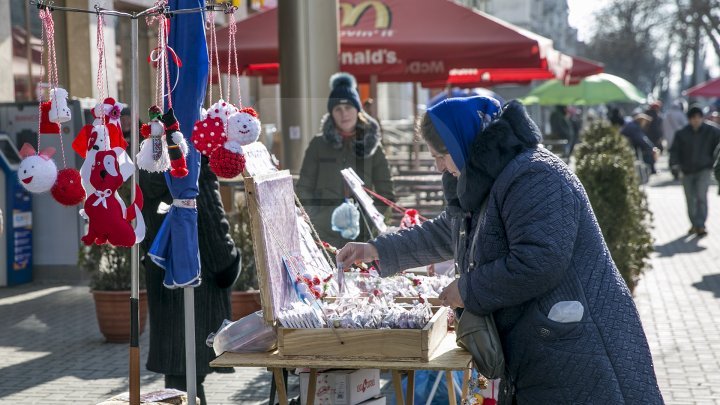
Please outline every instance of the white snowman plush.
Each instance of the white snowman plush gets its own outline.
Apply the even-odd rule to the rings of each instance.
[[[57,180],[58,171],[55,162],[51,159],[55,152],[55,148],[48,147],[37,153],[33,147],[29,144],[25,143],[19,152],[23,159],[18,170],[18,177],[22,186],[29,191],[33,193],[41,193],[49,191]]]
[[[227,141],[224,145],[225,148],[234,153],[242,153],[242,146],[252,143],[258,140],[261,132],[261,123],[256,112],[252,107],[244,108],[233,114],[228,118],[227,129]]]
[[[49,121],[56,123],[63,123],[71,120],[71,111],[67,104],[68,93],[65,89],[57,87],[50,90],[49,94],[51,105],[48,115]]]

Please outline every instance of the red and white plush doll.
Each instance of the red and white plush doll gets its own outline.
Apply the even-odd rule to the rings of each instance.
[[[165,139],[170,160],[171,169],[170,173],[173,177],[180,178],[184,177],[189,173],[187,169],[186,156],[188,152],[188,146],[183,134],[180,131],[179,124],[174,114],[173,108],[171,108],[162,116],[161,120],[165,127]]]
[[[19,153],[22,159],[18,172],[18,177],[22,186],[29,191],[33,193],[41,193],[49,191],[52,188],[56,181],[58,173],[57,167],[52,157],[55,153],[55,148],[48,147],[37,153],[33,147],[29,144],[25,143],[20,150]]]
[[[123,149],[127,148],[128,144],[121,131],[118,124],[117,126],[109,123],[110,118],[104,114],[104,104],[97,104],[92,111],[94,118],[93,123],[84,125],[78,133],[72,144],[72,149],[82,157],[85,158],[88,150],[87,146],[93,131],[97,131],[97,126],[102,125],[106,127],[106,132],[108,139],[109,148],[119,147]]]
[[[163,113],[159,107],[154,105],[149,108],[149,116],[150,120],[147,124],[143,124],[140,131],[142,136],[146,139],[141,142],[139,152],[136,156],[137,165],[141,169],[150,172],[164,172],[170,169],[171,165],[167,144],[165,140],[166,134],[165,126],[162,121]]]
[[[115,246],[130,247],[144,239],[145,233],[145,225],[141,210],[143,204],[142,193],[139,186],[136,190],[136,198],[127,210],[118,202],[114,195],[124,181],[121,173],[116,150],[108,150],[95,153],[95,162],[91,171],[90,181],[95,190],[86,200],[84,206],[84,215],[89,219],[88,234],[80,238],[85,245],[110,243]],[[132,228],[131,220],[137,218],[137,223],[135,229]]]
[[[109,97],[104,100],[102,106],[103,113],[107,124],[115,126],[120,133],[122,133],[121,123],[120,119],[122,110],[127,106],[122,103],[115,100],[114,98]]]
[[[85,159],[80,170],[80,175],[83,187],[87,195],[92,194],[95,190],[90,181],[91,169],[94,165],[97,152],[110,150],[111,149],[115,150],[120,164],[120,170],[125,181],[134,171],[134,164],[123,148],[117,146],[113,146],[110,137],[110,132],[107,126],[103,124],[94,125],[85,138],[86,142],[81,154]],[[73,147],[76,147],[74,142]]]
[[[232,178],[237,176],[244,170],[245,160],[242,147],[258,140],[261,130],[261,124],[256,111],[252,108],[247,107],[242,109],[228,117],[227,124],[227,140],[222,147],[215,148],[210,157],[210,168],[217,176],[225,178]]]

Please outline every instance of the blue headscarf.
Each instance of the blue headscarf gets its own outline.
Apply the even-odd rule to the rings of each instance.
[[[480,96],[465,98],[449,98],[428,109],[427,113],[458,169],[462,171],[469,156],[470,147],[475,137],[491,123],[497,119],[501,111],[500,103],[494,98]]]

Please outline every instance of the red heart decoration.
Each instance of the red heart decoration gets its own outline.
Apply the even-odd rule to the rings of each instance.
[[[219,117],[214,118],[208,117],[205,120],[197,121],[194,126],[192,131],[191,140],[196,149],[205,156],[210,157],[213,151],[224,144],[227,140],[227,138],[223,122]]]

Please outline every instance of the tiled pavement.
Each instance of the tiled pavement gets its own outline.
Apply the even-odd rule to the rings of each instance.
[[[684,236],[688,226],[681,186],[664,173],[655,177],[646,188],[654,215],[656,252],[652,260],[653,268],[644,275],[636,291],[636,300],[650,343],[661,388],[668,404],[720,404],[720,264],[720,204],[716,186],[711,186],[710,201],[709,236],[701,239]],[[96,324],[92,299],[86,287],[35,284],[12,288],[0,288],[0,404],[93,404],[127,389],[127,345],[104,343]],[[270,377],[264,369],[236,369],[234,374],[214,374],[207,377],[206,388],[209,404],[244,404],[267,403]],[[141,384],[144,392],[162,388],[162,380],[158,375],[143,371]],[[147,355],[147,333],[141,337],[142,365]],[[291,386],[297,391],[297,380],[291,377]]]

